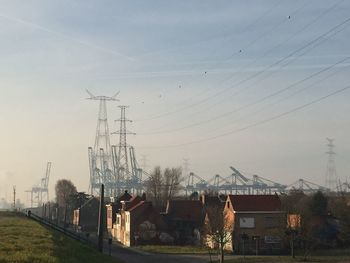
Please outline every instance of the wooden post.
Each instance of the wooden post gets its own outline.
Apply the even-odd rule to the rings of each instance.
[[[103,241],[104,223],[104,219],[103,221],[104,215],[104,184],[101,184],[100,199],[99,211],[98,230],[98,250],[99,252],[103,252]]]

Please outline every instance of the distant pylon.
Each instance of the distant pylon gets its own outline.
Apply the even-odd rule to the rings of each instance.
[[[328,188],[332,191],[336,191],[337,182],[337,178],[335,160],[335,155],[336,153],[334,151],[334,139],[326,138],[328,145],[327,143],[328,151],[325,153],[328,155],[328,159],[326,173],[325,183],[327,188]]]
[[[132,132],[127,130],[126,123],[128,122],[132,122],[132,121],[126,118],[126,114],[125,113],[127,107],[128,109],[128,106],[118,106],[121,110],[121,115],[120,119],[116,120],[120,122],[120,126],[119,131],[114,132],[111,134],[119,134],[119,142],[118,149],[117,162],[118,172],[117,170],[118,179],[117,177],[118,182],[123,182],[127,184],[127,182],[131,180],[131,175],[129,165],[128,149],[130,148],[128,144],[127,143],[127,135],[130,134],[134,135],[136,134]]]
[[[111,196],[114,191],[115,185],[115,178],[113,174],[112,167],[111,149],[110,140],[110,134],[108,124],[107,114],[106,101],[119,101],[115,98],[120,92],[116,93],[113,97],[101,96],[96,96],[91,93],[87,89],[87,93],[91,96],[87,99],[94,100],[99,100],[99,110],[96,131],[94,147],[89,147],[90,178],[90,193],[98,195],[101,184],[105,184],[105,190],[106,196]]]

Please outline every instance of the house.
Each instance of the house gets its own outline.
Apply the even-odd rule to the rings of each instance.
[[[224,212],[224,208],[226,203],[224,198],[228,196],[208,195],[202,195],[200,199],[203,205],[205,214],[202,229],[202,243],[206,246],[212,248],[217,248],[218,246],[217,242],[214,242],[215,238],[212,233],[218,230],[224,230],[224,218],[223,216]]]
[[[227,244],[227,249],[233,250],[236,254],[257,254],[275,254],[280,253],[283,249],[283,239],[286,226],[286,213],[281,210],[281,201],[277,195],[228,195],[226,202],[224,212],[226,219],[226,223],[232,227],[232,241]]]
[[[153,207],[152,202],[147,201],[140,197],[136,196],[128,201],[122,201],[122,206],[120,210],[116,215],[116,221],[113,227],[112,235],[115,239],[121,243],[126,246],[131,246],[137,244],[143,244],[158,243],[160,233],[166,229],[166,225],[163,219],[158,211]]]
[[[107,232],[112,236],[113,226],[115,224],[116,218],[116,213],[121,209],[122,203],[120,202],[124,201],[128,201],[133,197],[128,193],[127,189],[124,193],[113,202],[106,204],[106,222]]]
[[[167,203],[166,210],[163,215],[166,221],[168,226],[168,230],[171,236],[175,238],[176,243],[181,244],[200,244],[200,232],[203,222],[205,213],[203,203],[199,200],[169,200]]]
[[[205,209],[207,206],[207,208],[211,207],[222,206],[222,208],[224,208],[225,202],[227,198],[227,196],[225,195],[201,195],[200,199]]]
[[[91,197],[88,201],[83,204],[80,208],[74,210],[73,219],[73,225],[75,226],[76,230],[87,232],[96,232],[97,230],[98,221],[99,209],[99,205],[100,201],[99,198],[93,197]]]

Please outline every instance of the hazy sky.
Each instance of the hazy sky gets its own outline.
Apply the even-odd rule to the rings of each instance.
[[[288,185],[300,178],[324,185],[326,165],[326,137],[335,138],[337,173],[342,180],[349,178],[350,160],[350,89],[339,91],[349,85],[350,61],[350,1],[284,1],[280,0],[262,1],[82,1],[17,1],[0,1],[0,109],[1,131],[0,172],[0,198],[7,197],[10,201],[12,185],[17,185],[18,195],[25,201],[25,191],[43,177],[47,160],[53,162],[50,186],[52,198],[55,181],[61,178],[71,179],[81,191],[87,191],[89,180],[87,146],[93,146],[97,118],[98,102],[87,100],[86,88],[96,95],[112,96],[118,90],[120,102],[107,105],[111,132],[117,128],[113,120],[119,117],[118,105],[131,105],[126,115],[135,122],[128,128],[138,134],[129,138],[130,144],[134,145],[140,162],[142,154],[147,156],[149,169],[155,166],[181,166],[184,158],[189,158],[190,170],[207,179],[219,174],[226,176],[230,174],[229,166],[233,166],[249,175],[256,174]],[[117,145],[118,139],[112,136],[112,143]]]

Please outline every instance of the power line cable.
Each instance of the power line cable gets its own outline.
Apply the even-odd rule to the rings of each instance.
[[[345,0],[340,0],[322,13],[309,23],[307,24],[295,33],[294,33],[288,38],[281,42],[277,45],[265,52],[262,57],[258,58],[257,58],[251,63],[250,63],[242,69],[241,70],[247,69],[259,59],[266,57],[266,55],[279,48],[291,40],[297,35],[304,31],[316,22],[322,17],[331,11],[336,7],[342,2]],[[207,110],[212,109],[213,105],[210,106],[205,108],[199,111],[194,112],[193,115],[195,115],[202,112]],[[214,106],[219,105],[230,96],[226,96],[225,98],[214,104]],[[273,74],[274,73],[270,73],[270,75],[264,77],[263,80],[267,78]],[[226,80],[230,79],[235,75],[233,74],[226,79]],[[232,95],[233,96],[234,96],[240,93],[242,91],[239,91]],[[283,67],[291,63],[291,61],[287,64],[283,65]],[[300,54],[298,57],[302,55],[304,54]],[[247,88],[243,90],[243,91],[247,90]],[[223,83],[219,83],[219,85],[221,84]]]
[[[264,37],[265,37],[274,31],[279,27],[289,20],[286,16],[282,21],[282,22],[274,26],[270,30],[265,32],[250,42],[249,41],[248,46],[243,47],[245,51],[249,45],[250,46],[251,46],[257,42],[259,40]],[[223,60],[214,64],[214,67],[218,65],[224,61],[232,60],[233,59],[235,55],[241,54],[241,52],[234,52],[234,53],[229,56]],[[295,11],[289,15],[289,17],[295,15],[303,9],[308,3],[308,2],[305,4],[300,8],[299,8]],[[198,95],[203,95],[203,91],[182,102],[181,104],[186,103],[186,101],[190,101],[194,98],[200,96]],[[277,7],[280,2],[274,6],[267,12],[262,16],[260,17],[262,18],[271,11]],[[144,121],[149,120],[154,118],[152,117],[148,118],[144,118],[135,121]],[[258,19],[254,22],[249,25],[253,25],[257,23],[257,22],[262,19]],[[248,25],[245,29],[244,31],[248,30],[250,26]],[[209,70],[204,70],[202,71],[206,72]],[[221,82],[225,82],[227,80],[225,80]],[[240,51],[243,49],[241,47]]]
[[[230,135],[236,133],[241,132],[260,125],[270,122],[288,115],[301,110],[335,95],[339,94],[349,89],[350,89],[350,85],[349,85],[323,96],[309,102],[301,105],[292,109],[271,117],[248,125],[241,128],[222,133],[218,135],[203,139],[193,141],[185,143],[155,147],[148,147],[142,146],[138,148],[147,148],[152,149],[152,148],[156,149],[163,148],[173,148],[185,146],[213,140]]]
[[[260,16],[252,22],[245,27],[244,28],[242,31],[247,31],[254,26],[275,9],[281,4],[282,0],[279,0],[270,8],[266,11]],[[266,32],[263,33],[265,34],[262,34],[257,38],[252,41],[254,43],[250,43],[249,46],[253,45],[253,44],[263,37],[264,37],[269,34]],[[240,54],[237,52],[235,52],[228,57],[223,60],[223,61],[227,61],[233,58],[234,56]],[[215,63],[213,67],[212,65],[212,68],[218,65],[218,64],[222,62],[222,60],[220,60],[220,62]],[[234,32],[233,36],[235,39],[238,33],[239,32]],[[276,24],[279,26],[285,22],[285,18],[284,21],[281,23]],[[174,91],[178,91],[180,89],[171,89]],[[232,34],[231,36],[228,38],[232,38]],[[200,41],[202,42],[206,42],[207,40],[205,41]],[[187,87],[190,84],[186,84]],[[183,85],[179,85],[180,88]],[[304,4],[303,7],[307,5],[305,4]],[[269,30],[272,31],[268,33],[270,33],[274,30]],[[194,68],[190,69],[193,70]],[[193,78],[192,81],[190,82],[193,82]],[[169,94],[170,93],[166,94],[169,95]]]
[[[179,109],[174,110],[163,113],[156,116],[145,119],[137,120],[139,121],[152,120],[164,117],[193,107],[204,103],[211,99],[220,95],[234,87],[238,86],[249,81],[250,80],[255,78],[261,75],[267,71],[272,69],[288,59],[291,58],[299,52],[313,45],[318,41],[321,40],[321,42],[326,41],[324,40],[322,41],[323,38],[337,29],[350,21],[350,18],[348,18],[317,37],[311,41],[290,53],[286,56],[276,61],[263,69],[248,77],[242,80],[235,83],[234,84],[219,91],[210,96],[190,105],[187,105]]]
[[[272,106],[276,105],[279,103],[289,99],[302,92],[308,89],[316,86],[316,84],[323,82],[336,74],[344,70],[345,69],[349,69],[350,66],[346,66],[346,67],[341,69],[341,70],[333,72],[320,79],[309,85],[301,88],[290,94],[272,103],[266,105],[250,113],[245,115],[240,118],[232,120],[230,120],[230,124],[233,124],[238,122],[239,120],[244,119],[253,115],[259,114],[261,112],[271,107]]]
[[[318,71],[308,76],[285,87],[265,96],[251,103],[249,103],[238,108],[215,116],[202,121],[196,122],[189,125],[183,126],[175,129],[171,129],[155,132],[144,133],[140,133],[140,135],[148,135],[159,134],[170,133],[190,128],[196,126],[209,123],[209,122],[216,121],[233,113],[235,113],[247,108],[254,106],[266,100],[282,93],[303,83],[304,82],[309,80],[325,72],[330,70],[338,65],[339,65],[350,59],[350,57],[346,57],[337,62]]]

